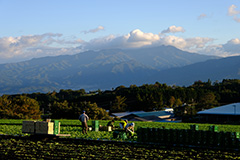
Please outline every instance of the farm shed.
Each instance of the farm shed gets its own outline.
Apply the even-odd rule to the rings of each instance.
[[[144,118],[139,117],[134,114],[130,114],[130,115],[125,116],[121,119],[127,119],[129,121],[147,121],[152,122],[152,120],[148,120]]]
[[[234,103],[230,104],[217,107],[210,109],[202,111],[201,111],[197,113],[199,118],[200,122],[217,123],[221,123],[236,122],[240,122],[240,103]]]
[[[114,117],[122,118],[122,117],[132,114],[140,113],[144,113],[144,111],[137,111],[133,112],[123,112],[115,113],[111,113],[111,116]]]
[[[171,118],[175,115],[171,112],[165,111],[154,111],[152,112],[144,112],[136,113],[132,113],[128,115],[121,117],[123,119],[128,119],[130,121],[153,121],[157,122],[166,121],[168,119],[170,122],[171,120]]]

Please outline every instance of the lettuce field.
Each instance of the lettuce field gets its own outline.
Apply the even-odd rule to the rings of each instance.
[[[174,147],[166,147],[154,145],[147,145],[131,143],[116,142],[93,141],[74,139],[62,139],[45,141],[41,141],[32,139],[18,138],[1,138],[0,149],[0,159],[15,159],[13,158],[21,159],[204,159],[240,159],[238,151],[233,151],[229,152],[216,150],[199,149],[195,149]]]
[[[204,159],[240,159],[239,149],[233,150],[215,149],[192,147],[175,146],[150,144],[134,142],[137,140],[135,139],[125,140],[117,139],[113,139],[113,132],[101,131],[96,132],[94,131],[89,131],[87,135],[82,135],[80,123],[78,120],[59,120],[61,123],[61,134],[71,134],[71,136],[66,138],[48,139],[41,139],[35,138],[21,132],[22,126],[22,120],[0,120],[0,158],[3,159],[77,159]],[[189,129],[192,124],[180,123],[170,123],[148,122],[135,122],[137,130],[142,127],[160,128],[162,127],[170,129]],[[218,125],[218,130],[226,132],[240,132],[240,125]],[[207,130],[211,124],[198,124],[200,130]],[[99,121],[99,125],[105,126],[108,121]],[[90,120],[87,125],[91,126],[92,122]],[[117,127],[120,121],[116,121],[115,124]]]

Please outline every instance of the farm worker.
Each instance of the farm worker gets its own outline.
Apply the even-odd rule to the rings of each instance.
[[[133,123],[128,123],[125,127],[125,129],[126,133],[130,132],[132,137],[134,134],[134,128],[135,124]]]
[[[124,120],[119,123],[121,129],[125,129],[126,124],[127,126],[128,120]]]
[[[109,122],[108,122],[107,126],[111,126],[112,129],[114,126],[114,122],[116,121],[113,120]]]
[[[124,120],[124,123],[123,128],[125,128],[128,123],[128,120]]]
[[[81,120],[82,126],[82,132],[83,134],[87,134],[88,127],[87,122],[89,119],[89,118],[85,112],[84,110],[83,112],[79,117],[80,122]]]

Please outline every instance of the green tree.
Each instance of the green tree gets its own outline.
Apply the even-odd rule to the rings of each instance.
[[[116,98],[110,109],[111,112],[122,112],[126,110],[126,106],[128,105],[125,104],[126,98],[125,97],[117,96],[116,97]]]
[[[152,93],[140,93],[142,94],[137,94],[137,98],[138,104],[139,105],[141,110],[148,111],[152,111],[156,108],[160,108],[158,107],[158,103]]]
[[[171,109],[174,105],[176,100],[174,96],[171,96],[169,100],[169,106]]]
[[[83,109],[89,117],[90,119],[97,120],[101,120],[106,119],[104,120],[111,119],[108,112],[102,108],[98,107],[96,103],[93,103],[93,104],[89,102],[85,102],[87,103],[84,103]]]
[[[7,95],[2,95],[4,96],[0,97],[0,118],[8,118],[11,111],[9,108],[11,104],[12,103],[10,99],[9,100]]]
[[[17,96],[11,99],[10,97],[4,96],[0,98],[0,112],[1,118],[5,118],[22,119],[40,119],[41,113],[39,109],[39,105],[37,101],[35,99],[29,98],[30,97],[19,95],[21,96]]]
[[[60,102],[55,101],[51,106],[51,110],[50,111],[52,115],[51,114],[51,118],[70,118],[72,115],[72,107],[67,104],[69,103],[65,100],[66,101]]]
[[[177,107],[182,105],[183,104],[181,100],[179,98],[175,100],[174,106]]]
[[[202,97],[199,98],[199,102],[197,107],[198,109],[199,110],[208,109],[212,108],[216,105],[218,104],[217,100],[215,99],[216,97],[213,92],[208,92],[206,93],[200,96]]]

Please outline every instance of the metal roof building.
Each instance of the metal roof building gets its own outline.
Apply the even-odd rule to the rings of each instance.
[[[198,114],[200,122],[217,123],[240,123],[240,103],[234,103],[230,104],[221,106],[206,110],[198,112],[197,114]]]
[[[144,111],[136,111],[134,112],[123,112],[115,113],[111,113],[111,115],[115,117],[122,118],[123,117],[131,114],[144,113]]]
[[[164,121],[171,121],[174,115],[173,113],[173,109],[164,109],[166,110],[158,111],[146,112],[142,111],[130,112],[112,113],[111,115],[122,119],[126,119],[130,121],[155,121],[159,122]]]
[[[171,119],[174,115],[173,113],[165,111],[154,111],[150,112],[137,112],[126,115],[120,118],[124,119],[128,119],[130,121],[151,121],[160,122],[164,120],[165,122],[168,118],[168,121],[171,121]]]
[[[213,114],[217,115],[215,114],[220,115],[240,115],[240,103],[233,103],[231,104],[226,105],[218,107],[217,107],[210,109],[198,112],[197,114]]]

